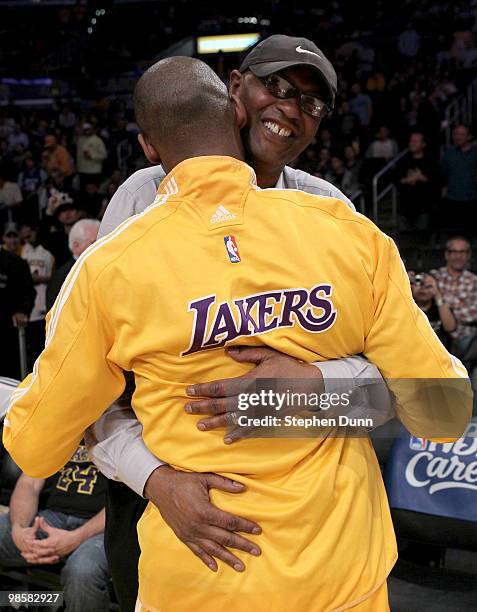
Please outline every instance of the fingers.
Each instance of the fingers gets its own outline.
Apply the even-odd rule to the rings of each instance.
[[[242,517],[220,510],[211,504],[211,511],[208,517],[208,524],[231,532],[239,532],[248,533],[256,535],[260,534],[262,530],[258,524]]]
[[[204,481],[208,489],[213,488],[233,493],[240,493],[244,491],[246,487],[241,483],[225,477],[215,474],[204,474]]]
[[[30,545],[30,550],[34,553],[40,555],[48,555],[56,553],[56,545],[55,543],[48,541],[52,538],[46,538],[41,540],[37,539],[33,541]]]
[[[258,365],[267,359],[277,354],[278,352],[268,347],[245,347],[235,346],[227,349],[227,354],[237,362],[246,362]]]
[[[220,415],[201,420],[195,426],[201,431],[208,431],[219,428],[225,428],[231,425],[231,413],[225,413]]]
[[[52,529],[51,527],[43,516],[41,516],[37,518],[39,518],[38,525],[43,531],[47,532]]]
[[[224,440],[224,444],[231,444],[237,441],[242,438],[249,436],[252,432],[258,429],[255,427],[237,427],[226,433]]]
[[[240,377],[216,380],[205,383],[198,383],[187,387],[186,391],[188,396],[195,397],[222,398],[235,396],[243,392],[247,392],[253,383],[248,375],[240,376]]]
[[[57,563],[60,561],[60,557],[57,555],[50,555],[52,556],[48,556],[40,558],[35,562],[38,564],[52,564]]]
[[[198,383],[187,387],[186,391],[188,396],[197,397],[223,397],[226,395],[225,388],[226,388],[225,381],[228,379],[220,379],[222,380],[217,380],[206,383]]]
[[[220,528],[212,528],[210,533],[213,540],[222,546],[228,548],[232,548],[246,552],[255,556],[260,556],[261,550],[257,544],[248,540],[242,536]]]
[[[228,408],[232,407],[234,402],[229,398],[215,398],[213,399],[209,399],[190,402],[185,406],[185,411],[189,414],[206,414],[215,415],[227,412]]]
[[[190,542],[185,542],[192,552],[212,571],[217,572],[218,568],[216,561],[209,555],[198,545],[194,543]]]
[[[37,565],[46,564],[52,564],[57,563],[61,560],[58,555],[41,556],[29,553],[22,554],[22,555],[28,563]]]
[[[219,544],[211,540],[202,539],[204,540],[198,540],[201,547],[209,556],[214,557],[222,561],[238,572],[242,572],[246,569],[244,563],[237,557],[235,555]]]

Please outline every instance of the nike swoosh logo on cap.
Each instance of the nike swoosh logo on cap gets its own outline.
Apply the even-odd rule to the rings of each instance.
[[[307,50],[302,48],[300,44],[299,46],[296,47],[296,51],[299,53],[305,53],[314,55],[321,59],[323,58],[318,54],[312,51]]]

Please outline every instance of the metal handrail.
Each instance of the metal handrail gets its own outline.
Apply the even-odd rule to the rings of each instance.
[[[455,123],[460,121],[469,126],[473,124],[474,107],[473,103],[474,99],[474,90],[477,86],[477,77],[468,86],[466,92],[460,95],[455,99],[446,107],[445,112],[444,128],[445,132],[445,143],[447,147],[451,145],[451,133]]]
[[[372,180],[372,189],[373,211],[373,221],[378,225],[378,204],[380,199],[392,189],[393,190],[393,223],[396,224],[397,216],[397,206],[395,188],[394,184],[387,186],[384,191],[378,194],[378,182],[381,177],[386,174],[407,154],[409,149],[407,148],[400,153],[386,164],[377,174],[375,174]]]
[[[360,189],[350,194],[349,198],[354,205],[356,200],[357,201],[359,202],[359,209],[360,211],[364,216],[365,212],[365,199],[363,191]]]
[[[468,125],[473,123],[474,108],[473,104],[474,98],[474,88],[477,88],[477,77],[469,85],[466,92],[449,103],[445,110],[445,121],[442,128],[445,132],[445,142],[448,147],[451,143],[451,132],[455,122],[462,121]],[[396,228],[397,222],[397,189],[393,182],[382,191],[378,193],[378,180],[385,174],[408,152],[408,148],[406,148],[381,169],[372,179],[373,220],[378,225],[378,205],[380,200],[391,191],[392,197],[392,218],[393,224]]]

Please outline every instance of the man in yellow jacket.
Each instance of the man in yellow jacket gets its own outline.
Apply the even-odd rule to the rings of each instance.
[[[206,440],[194,426],[200,418],[186,415],[187,387],[196,381],[243,375],[250,366],[224,358],[224,348],[236,345],[266,345],[308,362],[364,353],[388,379],[442,379],[438,397],[447,404],[458,394],[448,390],[448,383],[457,380],[464,395],[470,389],[463,366],[448,354],[411,298],[409,282],[393,242],[364,217],[351,211],[343,202],[298,192],[256,188],[253,170],[243,162],[239,135],[224,85],[205,64],[185,57],[159,61],[140,78],[134,98],[145,153],[160,158],[168,172],[154,202],[145,212],[128,220],[85,252],[73,268],[49,314],[46,346],[31,374],[15,393],[5,421],[4,444],[26,474],[44,478],[66,462],[86,430],[121,393],[124,386],[123,370],[133,370],[137,386],[132,401],[147,447],[179,470],[213,471],[246,484],[249,493],[241,499],[217,490],[212,494],[222,508],[255,519],[264,529],[259,538],[262,556],[252,557],[244,574],[222,565],[217,574],[211,573],[177,538],[150,503],[138,526],[141,549],[138,609],[158,612],[196,610],[321,612],[348,609],[378,612],[388,610],[386,580],[397,554],[389,510],[377,460],[370,442],[366,437],[277,438],[245,439],[231,446],[224,445],[221,432],[213,431]],[[418,436],[434,417],[432,404],[416,397],[415,385],[395,382],[400,417]],[[464,398],[453,409],[448,436],[459,436],[470,417],[470,401]]]

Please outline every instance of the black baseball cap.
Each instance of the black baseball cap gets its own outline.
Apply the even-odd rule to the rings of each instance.
[[[282,35],[272,35],[259,43],[247,54],[239,69],[241,73],[248,69],[258,77],[264,77],[293,66],[306,65],[316,69],[327,89],[328,97],[326,101],[332,109],[334,106],[337,89],[337,75],[332,65],[319,48],[310,40],[305,38]]]

